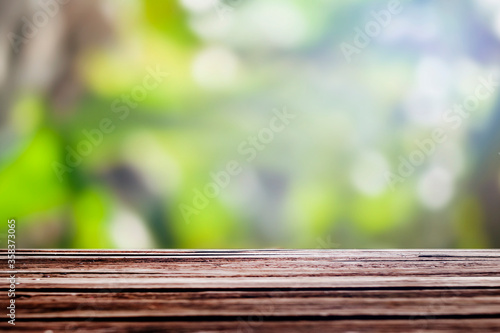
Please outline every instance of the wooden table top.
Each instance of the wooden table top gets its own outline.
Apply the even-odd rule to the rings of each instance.
[[[6,310],[9,272],[3,259],[0,298],[3,311],[0,329],[24,332],[186,332],[425,332],[500,332],[500,250],[270,250],[16,250],[16,327],[7,324]],[[3,250],[0,255],[5,259],[7,252]]]

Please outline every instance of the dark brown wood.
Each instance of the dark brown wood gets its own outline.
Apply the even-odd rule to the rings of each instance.
[[[496,250],[205,250],[148,250],[144,251],[118,250],[17,250],[16,323],[14,329],[5,319],[0,322],[0,330],[12,329],[24,332],[108,332],[121,331],[144,332],[312,332],[450,332],[500,332],[500,251]],[[7,304],[7,283],[3,283],[0,294],[1,304]],[[0,278],[7,282],[7,270],[3,269]],[[1,255],[5,266],[6,251],[0,251]]]

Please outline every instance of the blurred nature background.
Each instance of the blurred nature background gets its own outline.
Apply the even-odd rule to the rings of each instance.
[[[500,2],[494,0],[472,1],[401,1],[402,13],[391,16],[390,23],[347,61],[340,45],[353,42],[357,31],[374,19],[371,11],[387,10],[389,1],[222,0],[108,1],[60,0],[0,0],[0,211],[3,217],[0,243],[5,247],[8,218],[16,218],[17,247],[78,248],[386,248],[469,247],[500,247],[500,107],[497,89],[484,99],[454,128],[443,121],[445,112],[474,94],[481,81],[498,72],[500,56]],[[285,110],[296,117],[248,162],[237,147],[268,126],[277,110]],[[443,128],[448,136],[406,177],[392,187],[386,173],[398,174],[399,163],[419,148],[416,142],[429,139],[436,128]],[[242,170],[216,196],[193,207],[197,192],[213,181],[210,174],[225,171],[228,161],[239,161]],[[168,74],[153,88],[141,91],[146,76],[155,69]],[[67,160],[70,149],[79,154],[69,167]],[[197,209],[185,219],[182,204]],[[123,102],[134,90],[137,98]],[[94,132],[94,144],[87,135]]]

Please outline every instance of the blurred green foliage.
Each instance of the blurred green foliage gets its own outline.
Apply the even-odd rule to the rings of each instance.
[[[475,148],[485,144],[470,141],[476,131],[490,136],[486,124],[497,120],[496,94],[482,103],[468,123],[449,135],[451,139],[413,173],[393,190],[380,178],[384,171],[397,171],[400,156],[407,156],[416,149],[415,141],[426,139],[437,125],[425,123],[427,109],[447,108],[470,92],[478,77],[495,69],[489,60],[474,54],[474,30],[459,43],[446,38],[445,32],[460,34],[465,27],[457,27],[454,21],[467,17],[494,35],[488,21],[481,21],[483,13],[472,1],[453,9],[441,2],[404,3],[405,11],[350,64],[345,61],[338,45],[352,40],[357,26],[362,27],[371,18],[370,11],[385,9],[386,2],[351,2],[255,1],[214,2],[145,0],[112,3],[113,39],[103,46],[83,48],[67,60],[81,81],[80,96],[71,105],[57,109],[50,89],[19,89],[8,117],[9,136],[0,153],[0,210],[6,218],[16,217],[19,247],[113,248],[162,247],[196,248],[319,247],[485,247],[498,245],[497,212],[485,202],[481,184],[497,182],[493,195],[498,203],[498,155],[494,156],[499,142],[489,142],[487,159],[475,154]],[[244,171],[187,222],[178,205],[193,204],[194,193],[213,181],[211,173],[220,172],[231,159],[240,162]],[[247,164],[238,149],[239,144],[268,126],[274,110],[284,108],[298,116]],[[53,162],[67,166],[68,148],[78,152],[88,138],[84,131],[98,130],[103,119],[109,119],[114,129],[80,156],[82,161],[59,176]],[[409,98],[424,75],[442,79],[442,104],[435,105],[432,93],[419,102]],[[123,101],[138,92],[150,70],[158,67],[169,74],[155,89],[146,89],[144,98]],[[424,180],[436,167],[451,175],[452,182],[429,188]],[[447,186],[452,193],[443,205],[434,206],[431,198],[442,200],[441,189]],[[408,100],[426,110],[414,117],[408,109]],[[114,104],[129,109],[123,120]],[[466,63],[473,69],[460,76]],[[428,194],[431,203],[421,198]],[[422,15],[428,20],[420,25]],[[6,234],[6,223],[0,232]]]

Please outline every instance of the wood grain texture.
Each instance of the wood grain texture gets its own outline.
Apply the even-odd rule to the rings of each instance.
[[[500,251],[494,250],[194,250],[150,250],[142,251],[124,250],[17,250],[16,325],[13,330],[25,332],[249,332],[376,332],[500,332]],[[0,300],[7,305],[8,273],[4,268],[1,272]],[[0,330],[12,329],[5,318],[0,324]],[[6,250],[0,252],[5,268]]]

